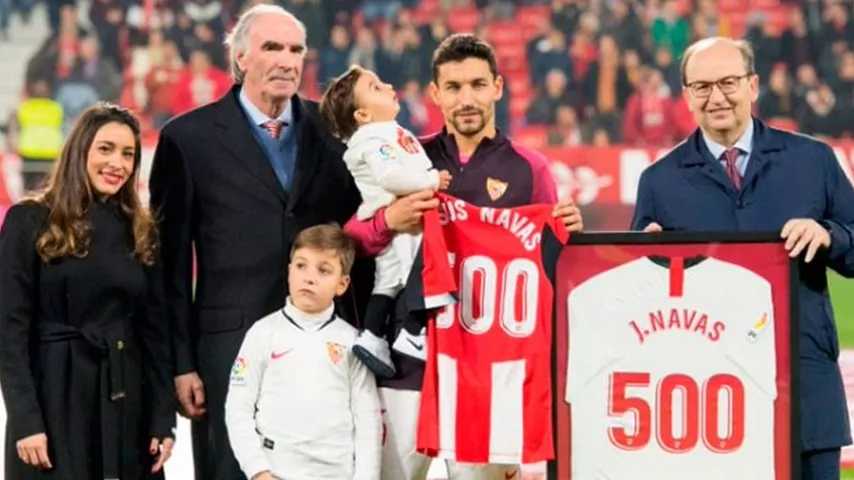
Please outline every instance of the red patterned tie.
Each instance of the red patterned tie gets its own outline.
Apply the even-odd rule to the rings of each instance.
[[[736,165],[736,162],[741,151],[737,148],[730,148],[725,151],[722,156],[722,160],[726,162],[725,169],[728,176],[731,180],[736,190],[740,190],[742,181],[742,177]]]
[[[268,133],[273,139],[278,140],[283,126],[283,122],[276,120],[269,120],[261,125]]]

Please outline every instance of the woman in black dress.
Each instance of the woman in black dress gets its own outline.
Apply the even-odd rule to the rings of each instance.
[[[139,122],[126,110],[110,104],[98,104],[82,114],[67,141],[46,188],[37,195],[10,208],[0,235],[0,381],[8,415],[5,456],[5,478],[84,480],[162,478],[162,467],[172,450],[175,413],[173,401],[167,319],[162,311],[162,282],[159,271],[155,225],[150,214],[141,204],[135,189],[141,157]]]

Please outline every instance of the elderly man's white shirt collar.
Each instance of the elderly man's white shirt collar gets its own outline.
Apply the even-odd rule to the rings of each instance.
[[[243,87],[241,87],[239,94],[239,102],[250,118],[254,125],[260,126],[273,119],[257,108],[247,96]],[[276,119],[288,125],[292,125],[293,114],[292,107],[292,102],[290,98],[286,103],[285,107],[278,117]]]

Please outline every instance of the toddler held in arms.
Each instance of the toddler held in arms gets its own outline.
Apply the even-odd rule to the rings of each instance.
[[[395,120],[400,108],[394,88],[380,80],[374,72],[354,65],[345,73],[331,82],[321,100],[320,111],[334,134],[348,145],[344,159],[364,200],[356,214],[361,221],[370,218],[382,207],[388,206],[398,197],[426,189],[443,190],[448,188],[452,176],[445,170],[437,171],[413,134],[399,125]],[[388,378],[394,375],[395,370],[390,357],[390,348],[383,335],[393,309],[394,299],[405,284],[420,244],[421,236],[398,232],[387,248],[377,256],[374,288],[367,307],[363,329],[353,347],[354,354],[360,359],[379,377]],[[393,345],[396,351],[424,360],[425,356],[423,326],[404,325]]]

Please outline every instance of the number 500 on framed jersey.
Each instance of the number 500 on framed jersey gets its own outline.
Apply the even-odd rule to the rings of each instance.
[[[660,234],[587,234],[574,236],[561,255],[557,270],[555,377],[556,460],[550,477],[563,480],[714,479],[788,480],[799,478],[797,424],[797,395],[792,386],[797,384],[797,329],[793,290],[797,272],[776,235],[752,234],[698,234],[665,232]]]

